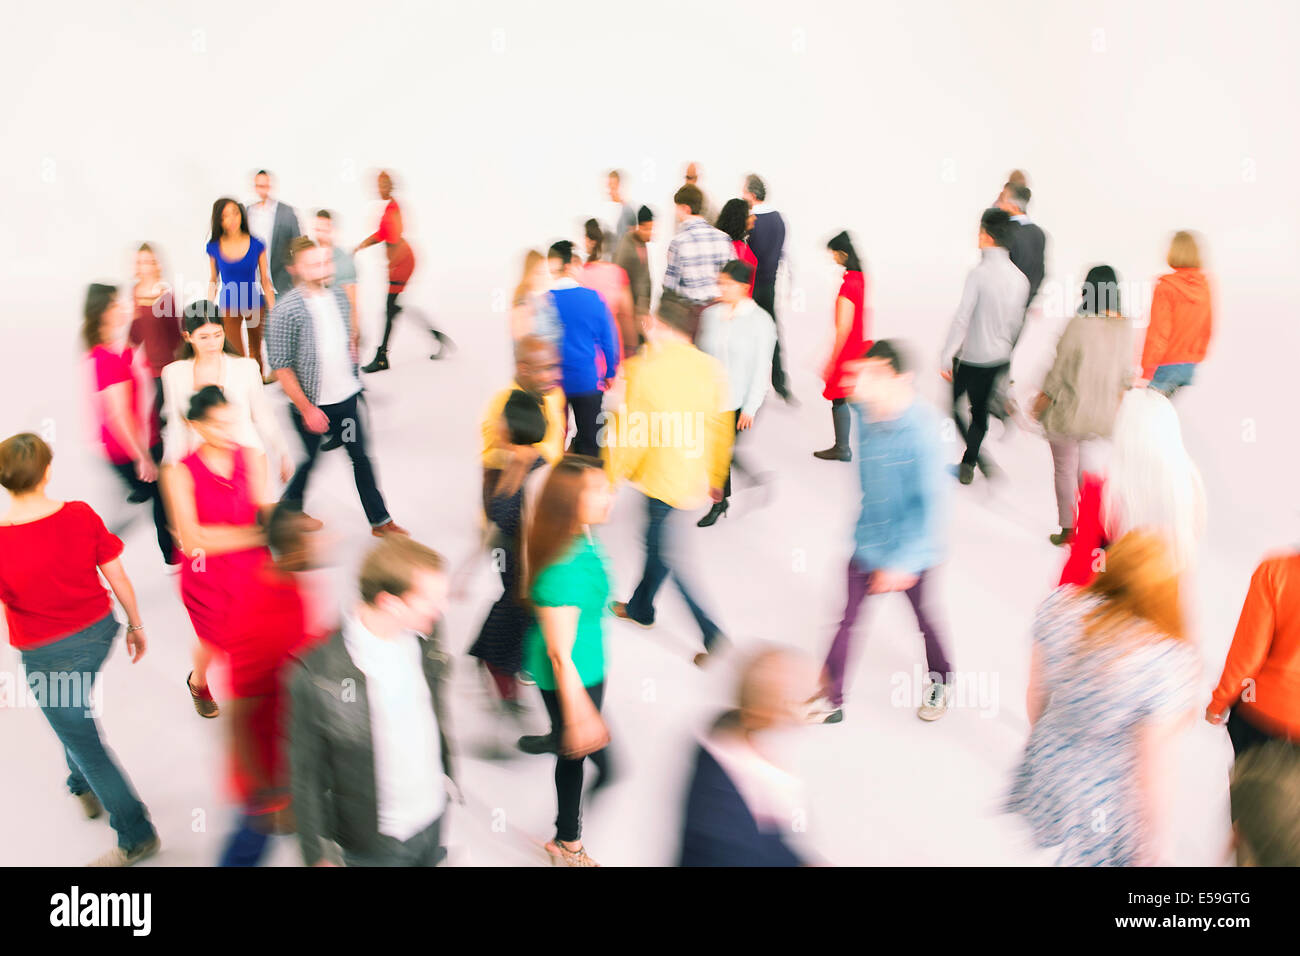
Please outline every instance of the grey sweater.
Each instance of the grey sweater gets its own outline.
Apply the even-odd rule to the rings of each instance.
[[[1122,397],[1131,377],[1135,358],[1132,325],[1126,318],[1085,315],[1078,315],[1070,320],[1058,344],[1055,360],[1043,386],[1043,392],[1052,401],[1042,420],[1044,428],[1049,434],[1072,438],[1109,437]]]
[[[960,304],[952,322],[941,356],[941,368],[950,368],[955,358],[968,365],[995,366],[1009,362],[1023,325],[1029,292],[1029,283],[1024,274],[1011,262],[1007,249],[999,247],[981,249],[981,261],[968,275]]]

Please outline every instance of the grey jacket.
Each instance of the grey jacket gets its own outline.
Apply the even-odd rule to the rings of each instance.
[[[295,288],[278,300],[270,316],[267,343],[268,360],[272,370],[287,368],[293,371],[308,401],[317,405],[319,393],[320,365],[313,318],[301,288]],[[351,307],[345,291],[341,286],[335,285],[326,289],[324,293],[334,297],[344,328],[344,342],[349,341],[351,332],[350,321]],[[357,363],[354,358],[351,363],[353,376],[357,381],[357,390],[361,389]]]
[[[1058,344],[1055,360],[1041,390],[1052,401],[1042,420],[1044,428],[1050,435],[1081,439],[1110,436],[1121,400],[1131,378],[1135,357],[1132,325],[1127,318],[1086,315],[1077,315],[1070,320]]]
[[[994,366],[1009,362],[1023,326],[1030,286],[1025,276],[1011,261],[1007,249],[995,246],[981,250],[981,261],[968,275],[959,307],[953,319],[941,356],[941,368],[950,368],[955,358],[968,365]]]
[[[293,288],[293,279],[288,271],[289,247],[294,238],[302,234],[295,210],[290,206],[277,200],[270,247],[268,251],[268,264],[270,269],[272,282],[277,298]]]
[[[290,709],[289,744],[293,808],[304,861],[309,867],[324,858],[339,862],[332,843],[360,856],[375,852],[382,847],[378,826],[378,805],[374,750],[365,677],[348,653],[341,631],[336,631],[298,661],[289,678]],[[424,643],[422,664],[431,695],[440,735],[442,762],[447,777],[453,777],[452,756],[446,735],[447,719],[439,686],[450,665],[439,644],[440,624]]]

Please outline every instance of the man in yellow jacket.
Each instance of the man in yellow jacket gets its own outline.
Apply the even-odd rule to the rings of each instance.
[[[688,330],[693,327],[695,305],[671,292],[664,293],[657,311],[643,317],[647,342],[643,350],[624,364],[622,398],[607,396],[598,437],[612,481],[630,480],[647,500],[646,561],[643,576],[630,600],[610,604],[613,614],[647,628],[655,622],[654,598],[666,578],[671,575],[702,632],[705,652],[697,655],[694,663],[702,665],[710,653],[717,651],[725,636],[697,602],[668,546],[677,513],[721,500],[734,438],[733,412],[727,410],[727,386],[722,365],[693,346]]]

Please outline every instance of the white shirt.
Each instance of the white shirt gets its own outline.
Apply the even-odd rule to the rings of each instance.
[[[271,198],[269,200],[256,202],[249,209],[249,227],[252,234],[264,243],[269,260],[271,252],[271,242],[273,234],[277,202]]]
[[[303,297],[313,318],[319,368],[318,407],[340,403],[360,390],[360,383],[353,372],[350,351],[343,318],[334,299],[334,292],[326,291],[314,294],[304,289]]]
[[[238,444],[264,452],[278,461],[291,454],[266,397],[260,368],[256,360],[222,354],[220,356],[221,370],[218,382],[235,414],[235,430],[232,436]],[[191,397],[195,392],[194,359],[177,360],[164,367],[161,378],[166,424],[163,434],[165,463],[175,464],[198,448],[203,441],[185,420]]]
[[[365,676],[373,743],[379,832],[403,842],[428,827],[443,814],[447,802],[438,726],[431,693],[422,668],[423,641],[416,633],[407,631],[388,641],[371,633],[350,615],[343,619],[342,634],[349,656]]]

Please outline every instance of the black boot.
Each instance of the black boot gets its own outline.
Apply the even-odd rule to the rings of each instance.
[[[719,518],[726,514],[728,509],[728,500],[724,498],[722,501],[714,503],[708,513],[697,522],[697,527],[707,527],[711,526],[717,522]]]
[[[822,451],[814,452],[814,456],[823,460],[850,461],[852,457],[849,445],[850,433],[850,414],[846,399],[834,399],[832,403],[832,413],[835,441],[832,447]]]
[[[368,373],[372,373],[388,369],[389,365],[385,349],[382,346],[376,353],[372,361],[367,365],[362,367],[361,371]]]

